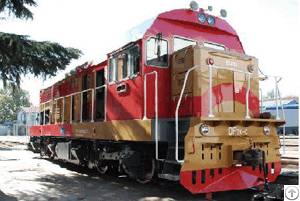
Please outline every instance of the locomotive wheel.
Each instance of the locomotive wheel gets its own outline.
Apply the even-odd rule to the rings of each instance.
[[[97,171],[101,174],[105,174],[108,170],[109,169],[107,165],[104,164],[100,161],[98,161],[96,165],[96,167]]]
[[[152,181],[153,177],[154,177],[155,169],[155,160],[151,158],[149,159],[147,159],[147,162],[146,160],[143,167],[140,167],[143,169],[139,169],[142,171],[139,171],[137,177],[136,176],[136,181],[142,184],[148,183],[148,182]],[[139,173],[140,172],[142,173]]]
[[[153,179],[155,171],[155,161],[153,158],[139,155],[138,153],[135,153],[133,156],[122,162],[122,167],[124,171],[130,178],[134,179],[138,182],[142,184],[148,183],[149,182]]]

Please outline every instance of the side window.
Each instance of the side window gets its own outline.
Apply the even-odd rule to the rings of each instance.
[[[196,45],[196,41],[194,41],[178,37],[174,37],[174,52],[189,46],[192,45]]]
[[[168,42],[165,40],[158,40],[154,38],[149,38],[146,45],[146,59],[147,65],[150,65],[162,67],[167,67],[168,65]]]
[[[98,87],[104,85],[105,83],[104,70],[100,70],[96,72],[96,87]]]
[[[87,74],[83,76],[82,79],[82,90],[84,90],[88,89],[89,83],[89,77]]]
[[[115,55],[110,59],[109,72],[109,82],[120,81],[127,78],[131,78],[139,72],[140,58],[139,48],[136,44],[136,46],[130,47]]]
[[[127,78],[128,74],[128,54],[124,53],[124,55],[123,53],[121,57],[122,61],[122,67],[121,65],[122,71],[122,79],[123,79]]]
[[[208,42],[204,42],[203,44],[205,48],[206,47],[211,48],[219,50],[223,50],[224,51],[226,49],[225,46],[224,46],[220,44],[212,43]]]
[[[128,72],[128,76],[130,77],[137,74],[139,71],[140,59],[139,50],[138,46],[133,46],[135,47],[130,48],[128,52],[127,58]]]
[[[44,123],[44,111],[41,111],[39,117],[40,115],[39,121],[40,119],[40,125],[43,125]]]
[[[45,113],[45,124],[49,124],[50,122],[50,110],[48,109],[44,111]]]
[[[110,59],[109,62],[109,82],[113,82],[117,80],[117,59],[114,57]]]

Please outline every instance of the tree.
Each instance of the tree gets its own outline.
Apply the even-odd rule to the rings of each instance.
[[[8,12],[9,15],[13,15],[17,17],[18,18],[28,19],[32,19],[33,18],[33,14],[32,13],[26,6],[26,5],[31,6],[35,6],[37,5],[35,1],[33,0],[1,0],[0,3],[0,12]]]
[[[23,106],[24,107],[29,107],[30,105],[28,92],[19,88],[17,89],[13,89],[15,88],[9,86],[4,89],[0,89],[0,123],[9,122],[13,121],[17,119],[17,114]]]
[[[48,76],[54,76],[57,71],[65,69],[72,59],[77,59],[82,54],[80,50],[72,48],[66,48],[57,43],[53,43],[48,41],[38,42],[39,41],[30,40],[28,36],[0,32],[0,78],[3,82],[4,86],[8,84],[19,87],[21,76],[30,73],[34,74],[36,76],[42,76],[45,78]],[[25,6],[36,6],[35,0],[0,0],[0,14],[1,12],[23,19],[33,19],[33,13]]]

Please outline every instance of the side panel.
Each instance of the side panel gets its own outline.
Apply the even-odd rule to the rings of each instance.
[[[120,121],[98,122],[81,123],[65,124],[48,125],[40,126],[32,126],[30,129],[30,136],[50,136],[71,137],[91,139],[113,140],[136,141],[152,141],[151,132],[152,131],[151,124],[151,120],[127,120],[125,121]]]
[[[141,75],[139,75],[135,78],[122,81],[118,82],[118,84],[114,84],[108,85],[107,90],[107,103],[106,107],[107,115],[107,121],[116,120],[142,119],[143,113],[143,83]],[[125,84],[128,90],[124,93],[117,93],[117,86],[121,84]]]

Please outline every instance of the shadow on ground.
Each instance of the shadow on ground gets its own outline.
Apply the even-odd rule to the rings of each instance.
[[[17,201],[17,198],[13,197],[14,196],[9,196],[5,194],[0,190],[0,201]]]
[[[63,201],[67,200],[102,201],[112,201],[116,200],[129,201],[169,201],[173,200],[188,201],[199,201],[204,200],[204,195],[193,195],[183,188],[179,183],[162,180],[157,180],[152,183],[143,185],[137,183],[129,178],[110,173],[106,175],[100,175],[95,171],[74,165],[57,161],[51,161],[54,163],[75,173],[74,175],[68,176],[52,174],[42,177],[37,177],[32,182],[41,184],[42,188],[29,194],[28,193],[18,192],[18,197],[22,197],[25,201],[42,200],[56,200]],[[216,200],[221,201],[244,200],[242,201],[251,200],[252,195],[256,192],[251,190],[239,191],[215,193],[213,197]]]

